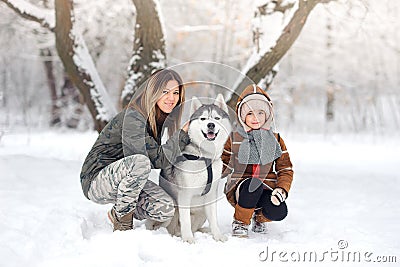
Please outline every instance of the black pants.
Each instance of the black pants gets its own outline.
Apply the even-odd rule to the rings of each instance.
[[[265,217],[273,221],[281,221],[286,217],[288,212],[286,203],[282,202],[279,206],[275,206],[271,201],[271,195],[272,191],[265,188],[259,179],[253,178],[248,178],[242,182],[239,188],[239,192],[238,203],[240,207],[247,208],[253,208],[260,209]]]

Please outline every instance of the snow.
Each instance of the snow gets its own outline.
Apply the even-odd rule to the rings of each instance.
[[[174,31],[181,32],[191,33],[195,32],[204,31],[210,32],[208,31],[220,31],[224,29],[224,25],[220,24],[216,24],[214,25],[185,25],[180,27],[176,27],[172,26],[171,27]]]
[[[7,132],[0,138],[0,219],[0,255],[3,266],[134,266],[264,266],[273,262],[274,266],[309,266],[307,260],[294,261],[306,253],[315,252],[322,261],[312,266],[338,266],[341,262],[342,252],[361,252],[363,262],[365,252],[372,253],[371,260],[376,256],[399,256],[398,234],[400,230],[399,222],[399,200],[397,193],[400,183],[397,167],[399,163],[400,139],[388,136],[344,135],[327,136],[315,135],[283,135],[294,164],[295,172],[294,182],[288,198],[289,215],[284,221],[270,223],[268,235],[257,235],[252,232],[247,240],[231,237],[230,230],[233,210],[223,197],[218,202],[219,222],[221,229],[229,238],[226,243],[215,242],[208,233],[195,233],[196,243],[192,245],[183,242],[177,237],[172,237],[164,230],[146,231],[143,222],[135,221],[136,229],[132,231],[113,233],[105,215],[111,205],[97,205],[84,198],[80,188],[79,175],[82,163],[97,136],[95,132],[82,133],[55,131],[33,132]],[[366,264],[349,262],[344,266],[362,266]],[[338,246],[347,243],[348,247],[341,250]],[[330,256],[338,250],[339,256]],[[267,251],[269,256],[264,262]]]
[[[130,67],[137,65],[136,63],[141,59],[141,55],[144,49],[143,47],[139,47],[138,51],[134,51],[129,63],[127,80],[121,94],[121,99],[124,99],[127,95],[132,94],[136,86],[136,82],[141,80],[144,76],[144,73],[139,71],[135,73]],[[156,69],[161,69],[166,67],[167,63],[166,59],[166,55],[159,49],[152,52],[152,57],[153,61],[148,64],[143,66],[144,71],[148,68]],[[154,11],[160,23],[162,39],[160,40],[162,44],[163,49],[165,50],[166,31],[163,17],[159,0],[152,0],[154,5]],[[142,41],[140,39],[137,35],[135,38],[135,43],[138,44]],[[142,26],[136,22],[135,26],[136,30]]]
[[[274,78],[273,72],[279,73],[279,68],[280,66],[278,62],[272,69],[272,71],[267,74],[266,77],[262,78],[258,83],[257,85],[266,90],[265,85],[267,84],[271,84]]]
[[[54,11],[50,10],[47,10],[39,8],[32,4],[26,1],[20,0],[10,0],[6,1],[8,2],[17,9],[18,9],[20,13],[29,15],[34,17],[41,21],[42,25],[47,26],[52,31],[55,27],[55,16]]]
[[[74,51],[73,60],[75,64],[80,70],[82,73],[86,73],[91,79],[91,81],[83,81],[91,88],[90,93],[92,99],[98,112],[97,119],[105,121],[109,121],[117,112],[116,108],[112,102],[110,97],[98,73],[92,58],[89,52],[85,42],[82,36],[74,25],[70,33],[70,37],[74,42]]]
[[[157,70],[166,68],[167,63],[166,62],[166,58],[164,54],[159,49],[153,51],[153,55],[152,57],[154,61],[149,63],[149,66]]]
[[[136,81],[137,81],[143,78],[144,76],[143,72],[137,71],[139,72],[134,72],[134,71],[130,69],[130,67],[135,65],[141,58],[140,54],[143,49],[144,48],[140,46],[139,51],[134,52],[134,54],[131,58],[129,63],[128,76],[128,77],[123,90],[121,94],[121,99],[123,99],[128,95],[133,92],[133,90],[136,85]],[[137,39],[136,41],[137,43],[141,40]]]
[[[152,0],[154,3],[155,13],[156,13],[160,24],[162,35],[165,39],[167,38],[166,36],[165,23],[163,14],[162,9],[160,2],[160,0]]]
[[[275,46],[277,41],[282,34],[283,30],[289,23],[298,9],[299,7],[299,0],[290,0],[292,1],[285,4],[294,4],[292,8],[288,9],[285,13],[278,12],[274,12],[264,15],[257,14],[252,20],[252,30],[254,35],[254,32],[259,32],[259,48],[255,47],[254,46],[253,50],[241,71],[241,73],[245,74],[260,61],[263,56],[270,52],[273,47]],[[235,83],[233,88],[239,86],[242,81],[240,76]],[[265,1],[256,1],[255,4],[256,7],[265,4]],[[278,69],[280,65],[276,64],[273,68]],[[266,25],[274,25],[274,27],[266,27]],[[258,83],[262,84],[263,80]],[[266,76],[265,79],[269,79]],[[274,5],[274,3],[269,3]]]
[[[264,15],[259,14],[253,18],[252,23],[253,32],[257,30],[260,31],[259,44],[259,51],[255,48],[244,66],[240,72],[245,73],[258,63],[262,57],[270,51],[275,45],[277,41],[282,34],[283,30],[288,24],[293,17],[295,13],[299,7],[299,1],[294,0],[288,4],[292,3],[294,6],[284,13],[278,12],[274,12],[270,14]],[[274,27],[264,27],[267,25],[274,25]],[[264,3],[258,3],[261,5],[265,4],[265,1],[261,1]]]

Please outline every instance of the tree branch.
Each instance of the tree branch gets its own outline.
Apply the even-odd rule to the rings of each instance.
[[[299,0],[299,6],[298,8],[289,22],[285,27],[281,35],[276,42],[275,46],[273,47],[264,54],[260,56],[259,60],[258,60],[247,68],[245,72],[246,78],[244,78],[238,82],[230,98],[227,102],[230,107],[235,107],[240,91],[244,89],[248,84],[250,79],[256,83],[259,83],[262,79],[268,75],[274,76],[273,73],[273,68],[281,59],[286,53],[295,41],[299,35],[304,26],[308,16],[312,10],[321,0]],[[272,82],[271,78],[270,82]]]
[[[100,131],[116,112],[116,110],[99,76],[82,36],[78,33],[74,27],[73,10],[73,0],[55,0],[56,18],[56,25],[55,29],[56,43],[57,50],[65,69],[71,80],[80,91],[87,105],[95,123],[95,130]]]
[[[275,12],[279,12],[284,13],[288,10],[292,8],[295,4],[296,3],[288,2],[287,2],[283,0],[271,0],[273,1],[268,1],[263,5],[259,6],[257,11],[262,15],[265,15],[270,14]]]
[[[38,23],[45,28],[53,32],[55,28],[55,21],[54,12],[50,10],[39,8],[26,1],[22,0],[0,0],[0,1],[4,2],[7,6],[13,10],[19,15],[24,18]]]
[[[335,1],[338,1],[336,0],[320,0],[319,3],[324,4]]]

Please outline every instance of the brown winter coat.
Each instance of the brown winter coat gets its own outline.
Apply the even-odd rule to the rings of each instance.
[[[253,176],[253,164],[241,164],[238,160],[238,153],[240,145],[244,138],[238,132],[233,132],[225,145],[223,154],[222,155],[222,159],[224,164],[223,175],[229,174],[227,182],[225,186],[225,193],[227,198],[231,205],[235,206],[236,202],[235,194],[238,186],[242,180]],[[259,178],[264,179],[264,183],[268,189],[272,189],[279,187],[285,190],[287,194],[289,193],[293,177],[292,163],[284,142],[280,135],[275,133],[275,137],[280,145],[282,151],[282,155],[270,164],[260,165]],[[254,92],[252,86],[248,86],[243,92],[238,99],[238,106],[243,97]],[[257,86],[257,93],[261,93],[265,95],[270,99],[266,92]],[[238,110],[235,111],[238,115]]]

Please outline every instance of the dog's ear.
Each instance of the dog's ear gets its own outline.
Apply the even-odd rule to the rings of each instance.
[[[228,113],[228,108],[225,102],[224,98],[222,94],[218,94],[214,103],[217,106],[223,110],[227,113]]]
[[[198,108],[199,110],[199,108],[202,104],[201,102],[197,97],[193,96],[191,102],[190,117]]]

